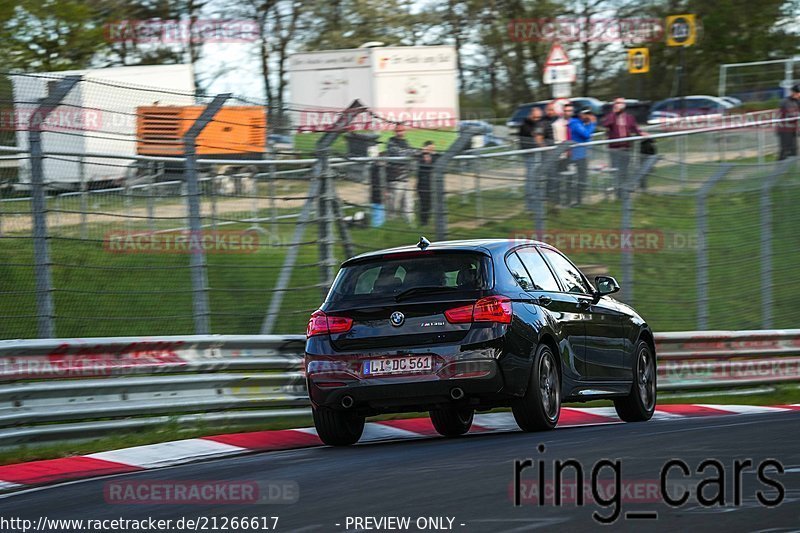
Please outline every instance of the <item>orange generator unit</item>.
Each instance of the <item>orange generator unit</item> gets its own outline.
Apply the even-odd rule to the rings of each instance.
[[[222,108],[200,133],[196,142],[197,156],[231,158],[252,158],[265,152],[266,126],[265,108],[257,106],[231,106]],[[184,146],[183,137],[204,110],[204,106],[146,106],[137,108],[137,151],[138,155],[180,157],[184,155]]]

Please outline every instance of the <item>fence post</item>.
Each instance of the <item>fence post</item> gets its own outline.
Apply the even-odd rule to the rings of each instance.
[[[277,217],[276,188],[276,165],[274,161],[277,155],[274,146],[271,150],[271,157],[273,161],[268,168],[268,194],[270,198],[270,220],[271,218],[270,231],[271,235],[278,236]]]
[[[59,81],[47,97],[39,100],[39,104],[34,113],[35,121],[29,131],[29,143],[31,163],[31,196],[32,204],[34,269],[38,327],[39,338],[55,338],[54,311],[47,231],[47,223],[46,200],[44,190],[43,159],[43,151],[41,135],[41,127],[47,117],[80,80],[81,76],[68,76]]]
[[[186,163],[187,200],[188,204],[190,233],[190,266],[192,283],[193,305],[193,314],[196,334],[209,334],[209,317],[208,288],[205,256],[200,235],[201,229],[200,192],[198,181],[196,158],[196,143],[197,137],[218,112],[226,100],[232,97],[230,93],[217,95],[206,107],[184,136]]]
[[[728,164],[723,164],[713,176],[706,181],[698,192],[697,199],[697,269],[697,330],[707,329],[709,313],[708,304],[708,270],[707,233],[707,198],[711,188],[729,172],[732,167]]]
[[[629,162],[629,168],[635,169],[633,175],[629,173],[625,181],[620,183],[622,194],[622,206],[620,234],[620,242],[625,243],[632,230],[632,215],[633,209],[632,200],[633,194],[658,161],[658,156],[649,156],[640,160],[634,160],[640,163],[636,166]],[[632,304],[634,300],[634,268],[633,251],[631,246],[621,245],[622,261],[622,275],[624,284],[624,294],[626,303]],[[634,143],[634,147],[638,147],[638,143]]]
[[[283,300],[284,294],[288,289],[291,280],[291,276],[305,231],[306,225],[313,212],[315,204],[319,196],[322,178],[322,162],[318,159],[312,169],[312,177],[307,199],[303,207],[282,267],[265,317],[261,327],[261,334],[269,334],[273,331]],[[335,123],[322,137],[317,143],[317,153],[325,152],[356,117],[367,109],[356,99],[340,115]]]
[[[88,228],[87,224],[88,212],[88,184],[85,177],[84,160],[81,155],[78,162],[79,166],[80,194],[80,231],[81,239],[86,240],[88,237]]]
[[[481,134],[481,130],[473,126],[469,126],[462,129],[456,139],[440,157],[435,161],[433,169],[433,205],[435,220],[435,232],[437,240],[446,240],[447,236],[447,201],[445,197],[446,192],[445,181],[445,173],[448,165],[457,155],[461,153],[470,146],[474,136]]]
[[[774,172],[767,177],[762,183],[760,199],[760,205],[761,279],[762,309],[762,328],[767,329],[772,328],[773,315],[772,310],[773,305],[772,276],[772,242],[773,238],[772,223],[772,206],[771,193],[777,179],[788,170],[791,160],[785,160],[778,163]]]
[[[148,167],[147,188],[147,211],[148,223],[150,231],[155,231],[156,227],[155,223],[154,202],[153,186],[155,178],[154,174],[150,173],[150,167]]]
[[[325,146],[316,153],[320,164],[321,173],[320,178],[320,192],[318,200],[318,206],[319,224],[318,228],[320,275],[320,286],[323,300],[333,282],[335,259],[333,253],[333,214],[331,193],[333,173],[329,166],[329,147]]]
[[[684,186],[688,178],[687,172],[687,143],[687,135],[683,135],[678,138],[679,140],[679,152],[680,172],[680,176],[681,182]]]
[[[481,158],[479,154],[473,161],[474,165],[475,193],[476,217],[480,221],[483,217],[483,205],[482,198],[481,175]]]

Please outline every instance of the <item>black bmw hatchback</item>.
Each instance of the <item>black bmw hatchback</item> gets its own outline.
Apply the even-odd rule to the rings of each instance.
[[[444,436],[457,436],[469,431],[475,411],[510,406],[519,427],[526,431],[553,429],[558,422],[561,402],[612,399],[619,417],[626,422],[650,420],[656,405],[656,356],[652,330],[632,308],[608,296],[620,289],[613,277],[597,276],[593,286],[568,258],[546,243],[523,240],[477,240],[430,243],[423,237],[418,245],[361,254],[344,262],[322,307],[311,316],[307,330],[305,369],[316,429],[323,442],[333,445],[354,444],[361,436],[366,416],[392,412],[429,411],[434,428]]]

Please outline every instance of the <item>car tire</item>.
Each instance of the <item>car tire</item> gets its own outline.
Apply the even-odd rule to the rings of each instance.
[[[444,409],[431,410],[429,414],[433,425],[436,431],[441,435],[447,437],[454,437],[462,435],[468,432],[472,425],[474,414],[474,409],[470,408],[448,408]]]
[[[633,368],[633,381],[630,393],[626,396],[614,400],[615,409],[620,418],[626,422],[639,422],[649,420],[653,415],[655,409],[657,396],[657,383],[656,358],[649,345],[644,341],[639,341],[636,347]]]
[[[365,423],[365,417],[352,413],[344,412],[322,407],[312,408],[313,419],[317,433],[324,444],[335,446],[346,446],[356,443],[362,435]]]
[[[518,425],[524,431],[531,432],[554,429],[557,424],[560,414],[561,401],[560,376],[557,367],[557,360],[551,348],[545,344],[541,344],[537,349],[534,359],[529,384],[524,396],[512,404],[513,415]]]

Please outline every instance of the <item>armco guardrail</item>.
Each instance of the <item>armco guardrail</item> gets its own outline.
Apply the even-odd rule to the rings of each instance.
[[[244,336],[210,335],[202,336],[139,337],[0,341],[0,447],[27,442],[84,438],[125,430],[132,431],[173,422],[180,424],[205,423],[210,426],[281,419],[292,421],[308,417],[308,402],[302,372],[303,336]],[[800,330],[767,330],[665,333],[657,335],[660,390],[671,392],[800,381]]]

